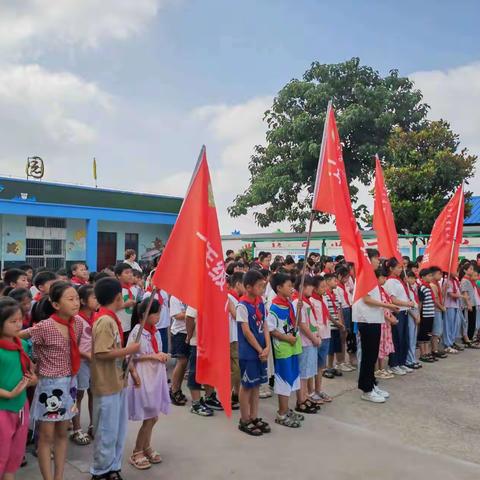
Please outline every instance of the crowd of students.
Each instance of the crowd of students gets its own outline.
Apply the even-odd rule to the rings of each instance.
[[[25,458],[26,441],[32,440],[42,475],[46,480],[63,478],[68,439],[81,446],[93,443],[92,479],[120,479],[128,420],[141,422],[129,463],[143,471],[163,461],[151,442],[153,429],[160,414],[167,414],[172,405],[182,407],[189,403],[192,414],[208,417],[223,409],[212,386],[198,384],[196,377],[197,338],[195,325],[197,312],[177,298],[151,287],[152,270],[147,276],[135,261],[135,252],[127,250],[124,262],[98,273],[89,273],[84,262],[72,265],[69,272],[39,269],[34,273],[29,265],[4,271],[0,296],[0,479],[11,480]],[[286,258],[263,252],[252,262],[228,250],[225,265],[228,285],[232,403],[233,410],[240,410],[239,430],[255,437],[270,433],[271,425],[259,416],[259,399],[277,394],[278,402],[275,424],[298,429],[308,415],[316,414],[324,403],[334,400],[325,391],[323,378],[332,379],[357,370],[361,399],[384,404],[390,394],[378,386],[378,381],[407,375],[428,363],[438,362],[467,348],[480,348],[480,291],[477,262],[460,261],[459,271],[448,275],[434,267],[419,269],[419,260],[381,259],[377,250],[366,250],[378,279],[378,287],[352,305],[356,269],[341,256],[332,259],[312,252],[305,263]],[[83,431],[81,420],[82,408],[88,409],[89,427]],[[150,309],[142,332],[139,324],[150,302]],[[172,372],[166,370],[171,355],[176,360]],[[185,377],[190,399],[181,391]]]

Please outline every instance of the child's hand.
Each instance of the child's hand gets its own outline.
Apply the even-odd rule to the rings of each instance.
[[[28,386],[29,378],[26,374],[19,382],[10,392],[9,397],[11,399],[16,397],[22,393],[27,387]]]
[[[318,335],[314,340],[314,346],[318,346],[316,347],[320,346],[321,342],[321,339]]]
[[[266,362],[268,360],[269,350],[268,348],[264,348],[259,354],[259,359],[264,362]]]
[[[129,308],[135,306],[136,302],[134,299],[130,299],[124,302],[124,306],[125,308]]]
[[[171,355],[161,352],[155,353],[153,357],[157,360],[162,363],[166,363],[169,360],[170,356]]]
[[[386,304],[386,308],[387,308],[392,311],[397,313],[398,312],[400,311],[400,308],[396,305],[392,303],[388,304]]]
[[[125,354],[127,355],[131,355],[139,352],[140,348],[140,343],[134,342],[125,347],[124,350]]]
[[[139,376],[136,370],[134,369],[130,371],[135,388],[139,388],[141,384],[141,381]]]
[[[27,372],[29,373],[25,374],[25,377],[28,378],[28,382],[27,386],[33,386],[37,384],[38,382],[38,378],[35,373]]]
[[[297,337],[291,334],[288,334],[287,337],[287,342],[292,345],[292,346],[296,344],[297,340]]]

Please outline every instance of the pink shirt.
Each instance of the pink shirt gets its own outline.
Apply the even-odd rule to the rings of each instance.
[[[88,322],[80,316],[75,317],[81,320],[82,324],[82,331],[79,344],[79,348],[82,353],[90,353],[92,349],[92,328]]]
[[[64,337],[57,327],[56,322],[50,318],[40,322],[32,327],[26,330],[31,336],[34,353],[37,363],[38,372],[40,376],[55,378],[71,376],[70,343],[68,336]],[[79,343],[82,332],[82,321],[79,317],[75,317],[75,330],[77,341]]]

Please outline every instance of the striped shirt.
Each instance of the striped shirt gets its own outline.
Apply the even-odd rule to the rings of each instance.
[[[421,313],[422,317],[435,317],[435,306],[432,294],[431,288],[428,287],[422,284],[419,288],[419,297],[421,304],[422,302]]]
[[[341,306],[334,291],[330,294],[326,293],[323,297],[326,305],[328,309],[330,316],[330,325],[331,329],[339,329],[336,325],[332,320],[338,321],[339,317],[338,313]]]

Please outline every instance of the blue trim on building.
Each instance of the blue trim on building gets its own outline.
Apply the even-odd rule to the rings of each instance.
[[[98,232],[98,219],[87,219],[86,224],[86,261],[87,265],[95,266],[95,271],[97,268],[97,254]]]

